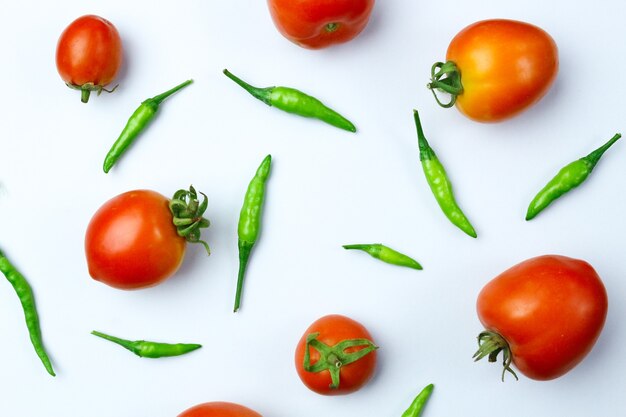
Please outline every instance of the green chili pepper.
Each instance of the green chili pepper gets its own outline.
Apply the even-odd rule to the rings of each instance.
[[[427,141],[424,135],[417,110],[414,110],[414,117],[417,130],[419,148],[420,152],[420,160],[428,183],[441,209],[451,222],[471,237],[477,238],[475,230],[456,202],[453,193],[452,186],[447,176],[446,171]]]
[[[317,339],[320,333],[312,333],[307,336],[304,356],[303,359],[303,369],[308,372],[317,373],[327,370],[330,374],[331,378],[330,388],[335,389],[339,388],[340,382],[340,373],[341,367],[345,366],[362,358],[378,348],[373,342],[365,338],[349,339],[344,340],[332,346],[326,344]],[[310,355],[310,346],[319,352],[320,357],[315,363],[311,364]],[[362,349],[346,352],[346,350],[358,347],[362,347]]]
[[[427,401],[431,395],[434,388],[434,384],[429,384],[418,394],[408,409],[403,413],[401,417],[419,417],[422,413],[424,407]]]
[[[0,249],[0,272],[2,272],[13,287],[19,299],[23,309],[27,327],[30,336],[31,342],[36,352],[48,373],[53,376],[55,375],[52,365],[43,345],[38,314],[36,309],[34,297],[31,287],[24,276],[17,270],[5,256]]]
[[[252,248],[258,237],[260,229],[262,209],[265,193],[265,186],[270,172],[271,164],[271,155],[267,155],[257,170],[255,176],[250,182],[244,198],[244,202],[241,210],[238,227],[239,268],[234,310],[236,313],[240,306],[244,277],[248,261]]]
[[[606,150],[614,144],[617,140],[621,138],[621,134],[618,133],[606,143],[586,156],[571,163],[562,168],[553,179],[548,182],[544,187],[535,197],[529,205],[526,216],[526,220],[531,220],[555,200],[585,181],[596,165]]]
[[[185,354],[200,348],[203,347],[199,344],[184,344],[180,343],[176,344],[160,343],[141,340],[137,341],[131,341],[112,336],[96,331],[92,331],[92,334],[117,344],[136,354],[137,356],[147,358],[155,358],[177,356]]]
[[[173,94],[184,88],[193,82],[193,80],[187,80],[181,84],[157,96],[145,100],[141,104],[135,111],[129,119],[126,125],[120,135],[111,148],[105,158],[103,169],[106,174],[131,144],[146,127],[155,116],[160,104],[167,98]]]
[[[361,244],[343,245],[343,249],[355,249],[365,251],[373,257],[379,259],[384,262],[395,265],[403,266],[419,270],[423,269],[421,265],[416,261],[408,256],[394,250],[386,246],[379,243],[374,244]]]
[[[253,96],[268,105],[273,106],[287,112],[299,115],[304,117],[315,118],[323,121],[338,128],[352,132],[356,132],[356,127],[347,119],[335,111],[327,107],[319,100],[296,89],[286,87],[276,86],[261,88],[255,87],[245,82],[231,73],[226,69],[223,70],[224,74],[247,91]]]

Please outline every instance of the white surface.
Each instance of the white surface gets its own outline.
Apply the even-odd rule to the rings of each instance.
[[[161,2],[110,0],[93,4],[78,0],[57,2],[5,2],[0,18],[3,49],[0,139],[0,245],[34,286],[45,342],[59,376],[48,377],[29,343],[19,303],[8,282],[0,284],[0,416],[172,417],[198,402],[221,400],[243,403],[268,417],[359,416],[400,416],[419,389],[432,381],[437,386],[424,416],[477,416],[491,410],[506,410],[508,416],[619,416],[626,410],[624,391],[624,277],[625,143],[618,142],[600,163],[586,184],[528,223],[523,219],[529,199],[562,165],[584,155],[624,128],[624,88],[620,72],[625,66],[623,19],[626,3],[616,0],[603,2],[527,1],[435,2],[396,0],[378,1],[366,32],[349,44],[319,51],[304,50],[288,42],[273,27],[264,1],[190,1],[174,7]],[[471,361],[480,327],[473,308],[478,291],[488,280],[519,261],[549,252],[587,259],[603,277],[611,302],[604,332],[588,358],[567,375],[550,382],[500,380],[500,367]],[[425,87],[432,62],[443,59],[449,40],[462,28],[475,21],[498,16],[531,22],[549,31],[559,46],[561,67],[555,86],[538,105],[513,120],[491,126],[471,122],[454,109],[440,110]],[[178,275],[154,289],[131,292],[114,290],[89,278],[83,253],[83,233],[92,214],[105,200],[130,189],[150,188],[167,195],[191,183],[209,195],[211,227],[206,234],[214,253],[207,259],[201,247],[191,247]],[[322,397],[307,390],[294,372],[293,353],[297,340],[312,321],[328,313],[343,313],[364,323],[380,346],[378,374],[364,389],[347,397]],[[126,62],[115,94],[92,97],[88,105],[80,104],[79,93],[66,88],[55,71],[54,56],[58,35],[75,18],[91,12],[112,20],[123,38]],[[232,314],[237,267],[236,225],[245,188],[261,159],[270,152],[274,157],[261,234],[251,259],[241,312]],[[224,67],[254,84],[293,86],[318,97],[354,121],[360,131],[356,135],[271,109],[249,96],[221,73]],[[430,193],[420,167],[411,109],[419,108],[426,133],[452,178],[457,198],[479,233],[477,241],[466,236],[447,221]],[[196,83],[165,102],[157,119],[107,176],[100,171],[104,155],[139,102],[191,77]],[[203,343],[204,348],[187,356],[161,360],[141,359],[88,333],[95,329],[130,338]],[[386,265],[360,253],[343,251],[341,244],[380,241],[417,258],[426,268],[421,272]]]

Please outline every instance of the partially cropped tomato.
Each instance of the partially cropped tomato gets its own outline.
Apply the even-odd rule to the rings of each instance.
[[[274,23],[283,36],[300,46],[313,49],[323,48],[335,44],[347,42],[357,36],[367,26],[374,4],[374,0],[268,0],[269,9]]]
[[[148,287],[156,285],[174,274],[182,263],[187,241],[203,243],[208,248],[205,243],[199,240],[200,228],[208,226],[208,221],[201,216],[206,208],[206,195],[202,204],[198,203],[195,190],[191,186],[190,191],[180,190],[174,197],[175,205],[171,205],[171,200],[152,190],[140,190],[130,191],[119,195],[106,202],[93,216],[87,228],[85,240],[85,249],[89,273],[94,279],[116,288],[128,290]],[[178,230],[174,223],[175,218],[179,224]]]
[[[56,53],[56,63],[58,72],[65,83],[70,87],[81,91],[81,100],[86,103],[92,90],[99,94],[103,91],[105,86],[112,82],[117,75],[122,64],[123,56],[122,43],[118,32],[114,25],[106,19],[93,15],[86,15],[75,20],[64,30],[58,41]]]
[[[262,417],[260,414],[248,408],[237,404],[226,402],[209,402],[207,403],[199,404],[181,413],[178,417]]]
[[[520,21],[498,19],[481,21],[468,26],[456,35],[449,45],[445,63],[436,63],[432,69],[430,88],[441,106],[448,107],[455,105],[466,116],[479,122],[495,122],[507,119],[518,114],[538,101],[545,95],[556,78],[559,64],[557,47],[551,36],[539,27]],[[435,90],[438,90],[451,94],[451,102],[444,104],[440,101]]]
[[[489,357],[489,361],[495,361],[499,352],[504,352],[504,368],[502,376],[508,371],[516,375],[509,365],[514,364],[520,372],[530,378],[538,380],[550,380],[563,375],[574,367],[590,352],[601,332],[607,313],[608,303],[606,290],[596,271],[585,261],[555,255],[546,255],[527,260],[505,271],[488,283],[479,294],[477,302],[478,317],[487,330],[479,336],[480,347],[475,358]]]
[[[351,393],[359,389],[370,380],[374,373],[376,365],[376,347],[370,334],[364,326],[354,320],[341,315],[327,315],[317,320],[307,329],[297,345],[295,356],[295,364],[298,375],[304,384],[313,391],[325,395],[335,395]]]

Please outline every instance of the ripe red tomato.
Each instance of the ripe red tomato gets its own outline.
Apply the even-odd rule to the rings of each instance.
[[[153,286],[161,282],[175,273],[182,262],[186,245],[185,238],[178,236],[169,207],[169,199],[159,193],[148,190],[137,190],[121,194],[108,201],[95,213],[88,226],[85,241],[86,256],[90,275],[95,279],[116,288],[125,289],[135,289]]]
[[[299,377],[306,386],[313,391],[325,395],[334,395],[351,393],[357,390],[370,380],[374,373],[376,365],[376,347],[370,334],[363,325],[347,317],[340,315],[328,315],[317,320],[307,329],[297,345],[295,356],[295,364]]]
[[[207,403],[199,404],[181,413],[178,417],[262,417],[260,414],[248,408],[237,404],[225,402],[209,402]]]
[[[121,40],[118,31],[110,21],[94,15],[86,15],[75,20],[64,30],[58,41],[56,53],[56,63],[59,74],[68,86],[81,91],[82,95],[81,100],[86,103],[92,90],[100,94],[104,87],[114,80],[121,66],[123,53]]]
[[[510,360],[527,377],[538,380],[554,379],[566,373],[579,363],[593,347],[604,325],[608,306],[607,293],[600,278],[592,267],[584,261],[556,255],[546,255],[527,260],[505,271],[488,283],[479,294],[477,302],[478,317],[487,330],[480,339],[481,345],[476,359],[489,355],[490,361],[495,361],[498,352],[503,351],[506,362]],[[488,342],[494,342],[495,346],[489,347]]]
[[[268,0],[269,9],[274,23],[283,36],[300,46],[313,49],[323,48],[334,44],[346,42],[357,36],[367,25],[375,0]]]
[[[558,53],[556,44],[549,34],[536,26],[518,21],[498,19],[481,21],[468,26],[455,36],[448,47],[446,64],[438,63],[433,67],[433,79],[428,88],[444,90],[452,94],[452,101],[463,114],[474,120],[482,122],[495,122],[507,119],[521,112],[541,99],[547,92],[557,76],[558,68]]]

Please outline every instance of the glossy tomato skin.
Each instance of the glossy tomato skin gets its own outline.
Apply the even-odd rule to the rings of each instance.
[[[181,413],[178,417],[262,417],[260,414],[248,408],[237,404],[226,402],[209,402],[197,405]]]
[[[457,97],[456,106],[464,114],[471,119],[482,122],[497,122],[515,116],[538,101],[547,93],[557,76],[559,63],[556,43],[549,34],[540,28],[524,22],[500,19],[481,21],[468,26],[455,36],[448,47],[447,60],[455,62],[460,71],[463,93]]]
[[[584,261],[556,255],[546,255],[527,260],[507,270],[488,283],[479,294],[477,302],[478,316],[485,328],[501,335],[508,342],[515,366],[527,377],[537,380],[549,380],[561,376],[577,365],[591,350],[600,334],[607,316],[608,302],[606,290],[596,271]]]
[[[329,371],[323,371],[316,373],[306,371],[303,366],[307,335],[314,333],[319,333],[318,340],[330,346],[334,345],[344,340],[364,338],[374,342],[369,332],[361,323],[342,315],[333,314],[322,317],[311,324],[297,344],[295,355],[295,364],[298,375],[304,384],[314,392],[324,395],[339,395],[351,393],[358,390],[370,380],[375,372],[377,360],[376,351],[371,352],[362,358],[341,368],[340,377],[340,385],[337,389],[330,388],[331,378]],[[320,357],[319,352],[313,348],[309,348],[311,364],[315,363]]]
[[[94,279],[116,288],[128,290],[154,286],[174,274],[182,262],[187,242],[177,234],[169,207],[169,201],[165,196],[150,190],[135,190],[118,195],[107,202],[94,214],[87,228],[85,240],[85,249],[89,273]]]
[[[112,82],[117,75],[123,61],[123,53],[121,39],[117,30],[113,24],[107,20],[94,15],[87,15],[78,18],[69,25],[61,35],[58,41],[56,53],[56,63],[58,71],[63,81],[74,86],[82,86],[90,83],[96,86],[104,86]]]
[[[300,46],[312,49],[324,48],[334,44],[347,42],[357,36],[367,26],[374,4],[374,0],[267,0],[271,16],[276,26],[283,36]],[[329,31],[327,25],[335,25],[333,30]]]

